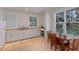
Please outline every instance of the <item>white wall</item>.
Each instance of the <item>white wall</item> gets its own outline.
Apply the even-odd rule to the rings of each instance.
[[[49,31],[50,29],[50,12],[46,12],[45,17],[46,23],[45,21],[46,25],[46,30]]]
[[[4,19],[3,18],[3,11],[0,7],[0,20]]]
[[[3,20],[6,21],[6,28],[8,28],[12,29],[16,28],[16,12],[8,10],[4,9],[6,10],[3,9]]]
[[[40,27],[41,23],[41,16],[37,14],[27,13],[19,12],[21,13],[17,13],[17,27],[21,27],[23,25],[25,27],[30,27],[29,17],[32,16],[38,17],[37,18],[37,27]]]
[[[41,23],[46,29],[46,31],[49,31],[50,29],[50,19],[51,21],[50,17],[50,13],[51,12],[47,11],[46,12],[42,14],[42,21],[41,22],[43,23]]]
[[[25,27],[30,27],[29,17],[32,16],[38,17],[37,18],[37,27],[40,27],[41,25],[41,19],[42,21],[41,16],[40,14],[31,13],[19,11],[7,9],[4,10],[3,8],[4,12],[3,10],[3,20],[6,20],[5,15],[13,15],[17,16],[13,19],[16,21],[16,24],[12,26],[12,29],[24,26]],[[7,28],[9,28],[8,26]],[[11,20],[12,20],[12,19],[11,18]]]
[[[37,21],[38,19],[37,23],[37,27],[40,27],[42,24],[46,29],[47,31],[51,30],[52,32],[56,32],[56,13],[60,13],[59,12],[68,10],[73,8],[75,7],[58,7],[54,8],[52,11],[48,11],[45,13],[41,14],[37,14],[25,12],[17,11],[16,10],[4,9],[3,14],[3,15],[7,14],[15,14],[16,16],[16,26],[14,26],[14,28],[21,27],[21,26],[28,27],[30,26],[29,17],[29,16],[33,16],[32,15],[37,17]],[[2,15],[1,17],[2,14],[2,11],[0,9],[0,19],[2,19]],[[4,17],[5,16],[3,16],[3,17]]]
[[[54,33],[56,33],[56,13],[58,13],[64,11],[69,10],[75,7],[58,7],[56,8],[55,9],[51,11],[50,20],[51,18],[50,23],[50,30]],[[65,29],[65,27],[63,28]],[[65,30],[63,31],[65,32]],[[65,17],[65,19],[66,19],[66,18]]]

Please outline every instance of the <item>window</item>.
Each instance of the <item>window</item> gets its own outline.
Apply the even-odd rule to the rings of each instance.
[[[78,22],[79,20],[79,8],[74,8],[76,9],[73,9],[66,11],[66,19],[67,17],[66,21],[69,22]]]
[[[63,28],[64,16],[64,12],[59,12],[61,13],[57,13],[56,16],[56,31],[57,33],[62,34],[63,32]]]
[[[63,33],[63,23],[57,23],[56,26],[56,32],[60,34]]]
[[[68,35],[78,36],[79,35],[79,8],[74,8],[74,9],[68,10],[65,12],[58,13],[56,14],[56,31],[57,33],[62,34],[65,31],[67,35],[68,34]],[[67,13],[64,15],[64,13]],[[64,31],[63,28],[65,28]],[[64,17],[65,17],[65,20]],[[66,15],[66,16],[65,16]]]
[[[67,34],[70,34],[71,36],[71,34],[75,36],[79,35],[79,23],[67,23],[66,27],[67,25]]]
[[[76,9],[73,9],[66,11],[66,25],[67,29],[65,30],[67,30],[67,34],[74,35],[75,36],[79,35],[79,8],[74,8]]]
[[[64,22],[64,12],[59,12],[61,13],[57,13],[56,16],[56,22]]]

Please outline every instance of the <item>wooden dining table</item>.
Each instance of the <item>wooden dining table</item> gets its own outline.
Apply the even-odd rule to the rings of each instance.
[[[67,43],[72,44],[74,39],[79,39],[79,36],[67,35],[66,36],[66,40],[64,40],[62,36],[57,36],[57,40],[58,38],[59,40],[62,44],[61,49],[63,52],[64,48],[64,44]]]
[[[61,51],[64,51],[65,50],[64,45],[67,44],[68,45],[69,44],[71,39],[73,38],[71,37],[67,36],[69,37],[66,36],[66,40],[63,36],[57,36],[58,41],[61,43]]]
[[[61,46],[61,51],[66,50],[64,48],[64,44],[70,43],[69,42],[69,40],[65,40],[62,38],[57,38],[59,43]]]

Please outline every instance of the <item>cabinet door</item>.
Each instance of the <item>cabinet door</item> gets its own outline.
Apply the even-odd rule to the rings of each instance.
[[[12,38],[12,33],[10,32],[6,32],[6,36],[5,34],[6,38],[6,42],[10,42]]]
[[[10,41],[13,41],[18,40],[17,36],[17,32],[15,31],[16,32],[11,32],[12,34],[12,40]]]
[[[30,38],[32,36],[31,31],[32,30],[25,30],[23,34],[23,37],[26,38]]]
[[[34,28],[32,31],[32,36],[35,37],[36,35],[36,30]]]
[[[25,30],[25,38],[29,38],[29,32],[30,34],[29,30]]]
[[[18,40],[23,39],[23,31],[18,31],[17,34],[17,38]]]
[[[34,37],[34,33],[33,35],[34,31],[35,30],[30,30],[29,32],[29,36],[32,37]]]
[[[33,30],[34,34],[33,32],[34,36],[39,36],[40,34],[39,35],[39,30],[37,29],[35,29]]]
[[[27,33],[25,29],[23,32],[23,39],[24,39],[28,38],[26,36]]]
[[[29,38],[34,37],[33,30],[25,30],[24,34],[24,38]]]
[[[14,41],[18,39],[17,36],[17,32],[16,31],[14,32],[6,32],[6,36],[7,40],[5,41],[9,42]]]
[[[40,29],[37,29],[37,36],[40,36]]]

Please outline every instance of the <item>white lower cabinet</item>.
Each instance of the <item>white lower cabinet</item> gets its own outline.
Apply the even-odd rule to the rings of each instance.
[[[12,38],[12,36],[11,32],[6,32],[6,36],[5,34],[6,38],[6,42],[10,42]]]
[[[23,36],[24,34],[24,38],[29,38],[30,37],[30,33],[29,30],[25,30]]]
[[[14,41],[18,39],[17,36],[17,32],[15,31],[16,32],[12,32],[12,41]]]
[[[7,38],[6,42],[9,42],[17,40],[17,32],[6,32],[6,38]]]
[[[19,40],[23,39],[28,38],[39,36],[40,36],[40,30],[38,29],[31,29],[27,30],[22,30],[10,32],[12,31],[9,32],[6,32],[6,38],[7,38],[6,42],[9,42]]]
[[[33,29],[33,36],[35,37],[36,36],[40,36],[40,30],[39,29],[35,29],[34,31]]]
[[[17,40],[22,39],[23,39],[23,31],[17,31]]]

